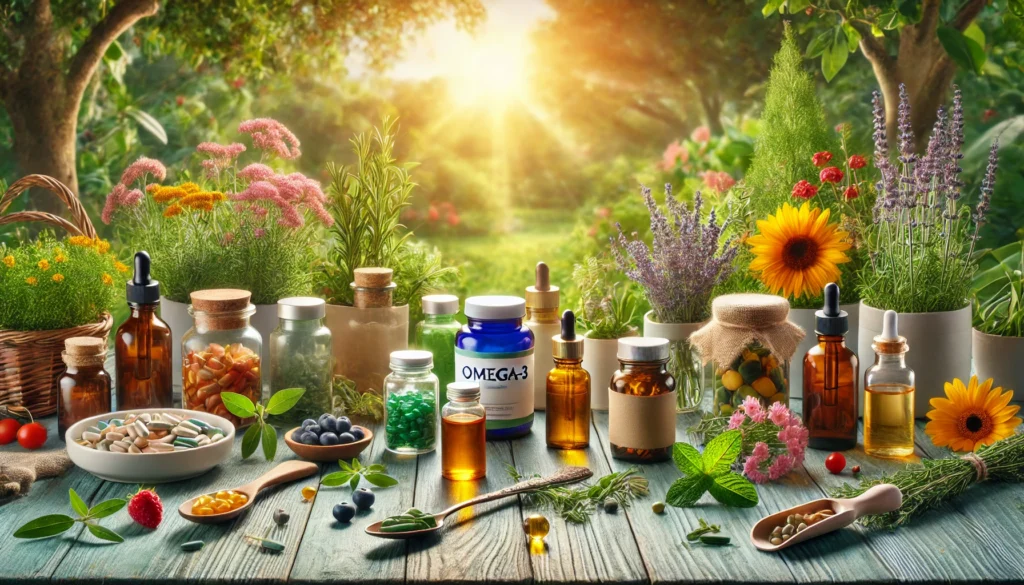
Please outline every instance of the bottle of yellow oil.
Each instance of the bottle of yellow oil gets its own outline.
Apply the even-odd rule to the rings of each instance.
[[[873,348],[876,353],[875,364],[865,372],[864,443],[865,452],[872,456],[886,458],[898,458],[912,455],[914,451],[914,428],[915,420],[914,403],[915,381],[914,371],[906,365],[905,355],[908,350],[907,339],[898,335],[898,317],[896,311],[885,311],[882,334],[874,338]]]

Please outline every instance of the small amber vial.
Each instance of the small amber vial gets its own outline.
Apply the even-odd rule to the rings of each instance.
[[[618,347],[619,370],[614,373],[610,383],[609,404],[609,437],[612,456],[617,459],[644,463],[670,460],[675,437],[676,415],[676,381],[666,368],[669,357],[669,341],[662,338],[633,337],[620,339]]]
[[[105,338],[74,337],[65,340],[65,352],[61,355],[67,369],[58,381],[59,394],[58,407],[58,435],[61,440],[65,440],[65,435],[68,428],[80,420],[94,416],[111,412],[111,378],[104,368],[106,352]]]
[[[809,349],[804,358],[803,367],[803,420],[809,434],[809,448],[833,451],[847,450],[856,447],[858,423],[858,380],[859,362],[854,352],[845,345],[845,336],[849,328],[847,313],[839,308],[839,287],[834,283],[829,283],[824,290],[824,308],[816,312],[815,332],[819,343]]]
[[[478,382],[454,382],[447,385],[447,395],[448,403],[442,408],[441,434],[442,466],[442,476],[447,479],[458,481],[481,479],[486,476],[486,411],[480,403],[480,387]]]
[[[116,393],[118,410],[129,410],[149,408],[168,408],[173,406],[172,367],[172,337],[170,328],[156,313],[160,303],[160,283],[150,277],[150,257],[145,251],[135,254],[135,275],[126,285],[126,296],[130,309],[129,318],[118,328],[115,338],[115,349]]]
[[[552,337],[552,350],[555,367],[546,375],[546,441],[548,447],[559,449],[579,449],[588,447],[590,437],[591,379],[589,374],[582,366],[584,340],[575,335],[575,318],[572,311],[564,311],[561,323],[561,334]]]

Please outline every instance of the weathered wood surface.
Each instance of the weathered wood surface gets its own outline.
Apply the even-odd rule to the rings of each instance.
[[[507,464],[525,473],[548,474],[565,465],[586,465],[599,476],[631,466],[609,457],[606,414],[595,413],[590,449],[568,452],[549,450],[544,445],[544,413],[538,413],[534,433],[525,439],[488,443],[488,477],[477,482],[450,482],[440,479],[440,453],[414,458],[387,454],[381,434],[362,455],[363,462],[383,462],[400,482],[398,487],[376,490],[376,506],[345,527],[333,521],[331,508],[350,497],[349,487],[321,488],[312,504],[301,501],[301,487],[315,484],[313,477],[266,492],[250,512],[226,526],[200,526],[185,522],[175,511],[180,502],[196,494],[245,483],[273,466],[258,454],[243,463],[238,452],[230,462],[197,479],[157,487],[165,506],[165,522],[153,532],[133,524],[124,511],[102,522],[126,536],[125,544],[102,544],[78,526],[62,536],[41,541],[21,541],[8,536],[20,525],[38,515],[70,511],[66,492],[72,487],[90,504],[134,491],[135,486],[104,482],[76,468],[57,478],[36,483],[29,495],[0,508],[0,584],[35,581],[85,583],[318,583],[337,582],[370,584],[444,582],[485,583],[713,583],[1020,582],[1024,574],[1024,486],[990,483],[892,533],[855,527],[835,533],[775,555],[757,552],[746,537],[752,523],[769,512],[825,496],[826,491],[853,479],[848,472],[834,477],[823,468],[827,453],[809,450],[805,466],[778,483],[758,487],[760,505],[747,510],[724,508],[706,495],[695,508],[654,515],[649,504],[661,499],[679,474],[671,463],[641,466],[651,485],[651,496],[616,514],[598,513],[587,525],[572,525],[548,514],[552,526],[545,550],[530,550],[521,531],[521,519],[537,511],[517,498],[480,505],[450,517],[442,535],[419,541],[385,541],[366,536],[361,529],[371,521],[414,506],[431,512],[475,495],[510,485]],[[734,545],[719,548],[685,544],[685,534],[697,526],[698,517],[722,525]],[[898,470],[907,463],[870,459],[859,448],[846,453],[849,467],[860,464],[863,477]],[[284,553],[267,553],[245,543],[242,534],[267,535],[286,544]],[[918,456],[943,457],[948,452],[933,446],[918,425]],[[287,510],[292,516],[286,528],[277,528],[270,519],[277,507]],[[180,543],[197,538],[207,542],[205,549],[192,553],[180,552]],[[695,416],[680,416],[676,438],[684,441]],[[48,421],[52,434],[46,448],[59,450],[53,418]],[[281,442],[277,463],[293,456]],[[338,470],[335,464],[324,464],[320,476]]]

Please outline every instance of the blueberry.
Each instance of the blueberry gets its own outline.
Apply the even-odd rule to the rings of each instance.
[[[306,419],[302,422],[301,427],[302,429],[306,429],[306,427],[317,424],[317,421],[316,421],[312,419]]]
[[[340,443],[338,435],[332,432],[324,432],[320,435],[319,440],[320,444],[324,446],[336,445]]]
[[[322,431],[320,425],[314,424],[307,427],[303,427],[305,432],[310,432],[318,436],[320,435]]]
[[[352,499],[359,510],[368,510],[373,506],[375,499],[374,493],[368,488],[363,487],[356,490],[352,493]]]
[[[346,444],[351,443],[356,441],[355,437],[350,433],[342,433],[339,435],[337,435],[337,439],[340,444]]]
[[[315,445],[319,444],[319,439],[316,433],[305,431],[301,433],[299,438],[299,442],[303,444],[310,445]]]
[[[324,414],[319,418],[318,423],[323,431],[337,432],[335,427],[336,419],[332,415],[328,414]]]
[[[349,432],[352,427],[352,423],[348,417],[343,416],[335,419],[335,428],[337,433],[342,433]]]
[[[349,432],[357,441],[365,438],[365,433],[361,427],[353,426]]]
[[[355,515],[357,510],[355,505],[347,502],[343,502],[335,506],[334,507],[332,513],[336,520],[341,523],[349,523]]]

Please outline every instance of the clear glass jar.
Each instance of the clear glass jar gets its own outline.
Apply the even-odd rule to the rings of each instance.
[[[447,401],[442,410],[441,432],[442,436],[442,476],[447,479],[458,481],[481,479],[486,476],[486,411],[480,403],[480,385],[474,382],[455,382],[447,386]]]
[[[438,377],[440,386],[445,388],[455,380],[455,350],[456,338],[463,325],[454,318],[459,310],[459,298],[453,295],[427,295],[422,298],[422,308],[425,319],[416,325],[415,344],[417,348],[429,351],[433,354],[433,372]]]
[[[439,424],[438,409],[439,382],[431,370],[433,363],[431,352],[420,350],[402,350],[391,353],[390,362],[391,373],[384,379],[384,393],[386,444],[387,450],[399,454],[421,454],[435,450]]]
[[[780,402],[789,407],[789,360],[776,356],[758,342],[753,342],[746,345],[730,364],[723,365],[715,363],[715,392],[713,404],[713,414],[721,416],[729,416],[748,396],[757,398],[765,407],[775,402]]]
[[[312,297],[290,297],[278,301],[279,325],[270,335],[269,345],[270,373],[270,390],[272,395],[284,389],[303,388],[305,392],[297,404],[284,414],[274,418],[286,424],[298,425],[305,419],[317,420],[322,414],[335,414],[333,398],[332,343],[331,331],[324,323],[326,304],[324,300]]]
[[[251,425],[252,419],[241,419],[230,413],[223,404],[220,394],[226,391],[242,394],[255,403],[262,399],[261,375],[261,361],[262,339],[258,331],[250,325],[250,318],[255,312],[255,307],[250,302],[250,292],[236,289],[214,289],[192,292],[189,313],[194,319],[194,326],[182,337],[183,373],[182,403],[184,409],[208,412],[224,417],[237,426]]]

